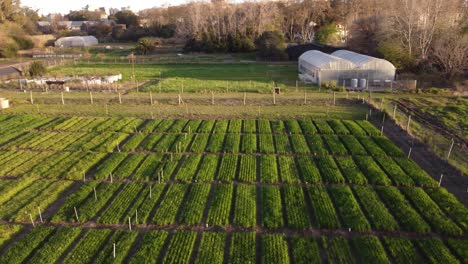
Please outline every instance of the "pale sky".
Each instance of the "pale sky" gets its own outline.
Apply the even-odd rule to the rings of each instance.
[[[92,9],[95,9],[99,7],[106,7],[107,12],[110,7],[117,8],[125,7],[129,6],[134,12],[144,9],[154,7],[159,7],[165,5],[176,5],[191,1],[189,0],[21,0],[22,6],[26,6],[30,7],[34,9],[39,9],[39,13],[46,15],[50,13],[58,13],[67,14],[71,10],[79,10],[88,4],[89,4]]]

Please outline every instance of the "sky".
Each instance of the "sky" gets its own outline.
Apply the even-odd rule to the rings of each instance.
[[[38,9],[40,14],[46,15],[50,13],[58,13],[67,14],[71,10],[79,10],[88,4],[89,4],[91,8],[106,7],[107,11],[111,7],[118,8],[130,6],[133,11],[138,11],[142,9],[150,8],[155,7],[159,7],[165,5],[176,5],[184,3],[190,0],[21,0],[22,6],[27,6],[37,10]]]

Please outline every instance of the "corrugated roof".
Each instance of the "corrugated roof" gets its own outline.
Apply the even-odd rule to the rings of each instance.
[[[377,63],[381,65],[385,65],[387,67],[396,69],[395,68],[390,62],[383,59],[378,58],[346,50],[337,50],[330,55],[332,55],[349,61],[356,65],[356,66],[360,68],[366,66],[366,64],[373,63]]]
[[[304,62],[313,66],[317,68],[324,69],[350,69],[354,67],[353,63],[338,57],[331,55],[315,50],[311,50],[302,54],[299,58],[299,63]]]

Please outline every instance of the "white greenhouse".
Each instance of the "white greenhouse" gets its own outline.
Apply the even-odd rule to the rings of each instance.
[[[396,69],[393,64],[385,60],[345,50],[339,50],[329,54],[314,50],[306,52],[299,57],[299,78],[304,81],[309,82],[316,83],[320,85],[324,82],[335,81],[340,85],[345,85],[357,88],[358,84],[362,89],[368,85],[379,86],[390,86],[394,79]]]
[[[299,65],[299,78],[305,82],[309,82],[321,84],[323,82],[331,81],[340,79],[342,74],[347,71],[352,71],[354,67],[352,63],[346,60],[315,50],[311,50],[304,53],[300,56],[298,61]]]
[[[71,37],[63,37],[58,39],[55,43],[55,47],[86,47],[93,46],[98,44],[98,39],[93,36],[75,36]]]
[[[346,50],[339,50],[332,53],[332,55],[352,62],[355,66],[358,74],[355,78],[364,78],[373,83],[393,81],[394,80],[396,68],[393,64],[386,60],[369,56]]]

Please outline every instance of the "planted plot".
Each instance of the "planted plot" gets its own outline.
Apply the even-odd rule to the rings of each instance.
[[[238,177],[240,181],[249,182],[255,182],[257,177],[257,158],[256,156],[248,155],[242,155],[240,158],[240,164],[239,175]]]
[[[227,155],[222,156],[221,162],[217,178],[219,180],[228,182],[233,181],[236,177],[237,164],[238,156],[236,155],[231,155],[227,154]]]
[[[340,135],[350,134],[350,132],[343,123],[342,121],[338,120],[329,120],[328,123],[329,125],[333,130],[335,134],[342,134]]]
[[[328,125],[327,121],[323,120],[314,120],[314,122],[320,133],[321,134],[333,134],[335,133],[332,128]]]
[[[34,249],[38,247],[43,240],[50,236],[50,235],[55,229],[51,227],[47,227],[39,226],[30,231],[30,232],[19,241],[14,244],[5,252],[0,256],[0,263],[21,263],[27,260],[27,258],[34,250]]]
[[[447,242],[448,246],[451,248],[453,253],[458,256],[459,260],[463,263],[467,261],[468,259],[468,244],[467,240],[448,239]]]
[[[283,121],[279,120],[273,120],[269,122],[272,128],[272,132],[275,134],[282,134],[286,132],[286,129],[284,124]]]
[[[304,134],[317,134],[318,132],[316,127],[312,121],[310,120],[299,120],[298,122],[300,125]]]
[[[338,136],[336,135],[323,135],[323,138],[327,144],[330,150],[331,154],[340,155],[344,155],[348,154],[347,150],[343,144],[341,142]]]
[[[83,237],[73,249],[66,257],[63,262],[72,264],[83,263],[90,263],[94,256],[98,254],[99,250],[106,240],[111,234],[112,231],[108,229],[89,229]]]
[[[310,222],[307,208],[305,203],[305,199],[302,187],[296,186],[284,186],[282,190],[283,190],[283,199],[286,213],[286,217],[288,226],[299,229],[305,229],[310,226]]]
[[[182,130],[182,132],[189,133],[189,134],[193,132],[197,131],[198,128],[202,122],[202,120],[190,120],[185,126]]]
[[[142,154],[129,154],[126,159],[114,170],[113,175],[116,178],[124,179],[125,178],[129,178],[133,176],[133,172],[137,169],[140,164],[146,157],[146,155]]]
[[[165,225],[174,224],[178,210],[188,189],[188,185],[182,184],[174,184],[169,187],[166,193],[162,198],[161,202],[151,222],[160,225]]]
[[[145,138],[140,144],[137,148],[137,150],[151,151],[156,149],[156,147],[161,139],[164,135],[165,134],[150,134],[145,137]]]
[[[310,152],[310,150],[308,146],[304,136],[302,135],[298,135],[294,134],[289,138],[291,138],[292,146],[294,149],[294,153],[303,154],[309,154]]]
[[[278,235],[265,234],[261,236],[262,248],[262,263],[289,263],[288,246],[284,236]]]
[[[262,153],[268,154],[272,154],[275,153],[275,147],[272,134],[260,134],[258,135],[259,145],[259,151]]]
[[[147,263],[156,264],[159,255],[160,255],[166,240],[168,236],[168,233],[164,231],[150,231],[145,233],[142,239],[141,245],[136,249],[136,253],[130,258],[129,263],[135,264],[142,263]]]
[[[126,209],[130,207],[134,199],[139,195],[141,191],[145,186],[143,184],[129,183],[124,186],[124,187],[120,193],[113,199],[111,204],[102,212],[101,216],[98,217],[97,222],[107,224],[117,224],[125,221],[125,215]]]
[[[229,256],[229,262],[234,264],[255,263],[256,261],[256,234],[253,232],[237,232],[232,234],[232,237]]]
[[[127,209],[126,214],[122,221],[124,223],[130,216],[136,224],[147,223],[150,214],[152,210],[155,206],[159,199],[159,198],[165,187],[165,184],[155,184],[151,186],[145,185],[143,189],[139,194],[131,206]],[[135,218],[137,213],[138,219]]]
[[[381,167],[398,187],[399,185],[403,186],[414,186],[414,181],[408,176],[406,174],[394,160],[388,157],[377,156],[375,159],[380,165]]]
[[[315,155],[323,155],[328,154],[328,152],[320,135],[306,135],[306,139],[308,143],[310,150],[311,153]]]
[[[262,186],[261,189],[261,197],[262,219],[262,226],[269,228],[278,228],[283,226],[283,219],[282,208],[281,195],[279,187],[271,186]]]
[[[233,196],[233,185],[217,185],[212,192],[212,199],[208,214],[207,223],[211,225],[219,225],[221,226],[229,224],[229,219],[231,208]]]
[[[227,132],[228,124],[229,126],[229,121],[227,120],[217,120],[214,126],[212,133],[221,133],[223,134]]]
[[[239,184],[237,186],[235,202],[234,211],[234,224],[245,227],[251,227],[255,226],[256,222],[256,187],[254,186]]]
[[[274,156],[267,156],[263,155],[261,156],[260,157],[260,180],[261,182],[270,183],[274,183],[279,181],[276,161],[276,157]]]
[[[301,134],[302,132],[301,127],[298,121],[293,119],[291,119],[283,121],[285,126],[288,133],[293,134]]]
[[[451,253],[450,251],[439,238],[423,238],[418,240],[417,239],[415,243],[419,246],[417,247],[422,251],[429,263],[460,263]]]
[[[418,188],[405,188],[401,190],[409,200],[413,203],[420,213],[420,214],[424,216],[427,222],[431,224],[433,230],[444,234],[455,235],[460,235],[464,232],[451,220],[446,216],[432,199],[422,189],[417,187]]]
[[[108,243],[106,243],[94,260],[97,263],[123,263],[138,234],[139,233],[135,232],[124,230],[118,230],[108,239]],[[113,254],[113,249],[115,243],[115,251],[116,253],[114,258]]]
[[[289,141],[289,137],[286,135],[274,135],[274,139],[276,148],[276,153],[281,154],[288,154],[292,152],[292,148],[290,143]]]
[[[109,178],[111,173],[116,169],[127,156],[127,154],[123,153],[113,153],[115,154],[110,154],[104,161],[97,166],[95,172],[93,176],[93,178],[98,180],[105,179]]]
[[[180,181],[189,182],[194,178],[200,161],[202,157],[202,155],[187,155],[186,154],[185,159],[175,177],[175,179]]]
[[[298,163],[303,179],[306,183],[317,183],[322,181],[319,170],[315,163],[313,159],[308,157],[297,157]]]
[[[391,212],[399,222],[402,228],[407,231],[412,231],[420,233],[425,233],[430,232],[431,228],[411,206],[402,194],[394,187],[380,187],[376,189],[376,190],[381,198],[384,202]]]
[[[211,134],[206,150],[207,152],[218,153],[222,151],[223,147],[224,140],[225,134]]]
[[[354,196],[351,190],[348,186],[343,187],[331,187],[328,189],[331,196],[342,220],[343,220],[343,226],[350,228],[353,230],[363,231],[370,230],[370,225],[367,220],[359,205]]]
[[[256,120],[244,120],[243,123],[243,133],[256,133],[257,129],[256,128]]]
[[[350,154],[355,155],[367,155],[367,151],[366,150],[356,138],[355,136],[351,135],[342,135],[341,137],[340,135],[341,142],[345,145],[348,150]]]
[[[343,237],[327,237],[323,236],[322,239],[322,245],[326,254],[328,261],[332,263],[357,263],[352,253],[349,245],[347,240]]]
[[[227,132],[230,133],[241,133],[242,125],[242,120],[230,120],[229,122],[229,126]]]
[[[397,222],[385,206],[380,200],[377,194],[376,194],[371,187],[355,186],[353,188],[355,194],[359,200],[362,206],[363,210],[365,210],[374,228],[381,230],[391,231],[398,230],[398,226]]]
[[[439,207],[459,225],[465,232],[468,231],[468,210],[463,204],[458,201],[456,197],[443,188],[437,188],[433,189],[425,189],[426,192]]]
[[[187,195],[186,201],[182,205],[180,213],[180,217],[178,218],[178,222],[191,225],[201,223],[204,211],[208,198],[211,188],[211,184],[192,184],[190,190]]]
[[[376,141],[379,146],[386,152],[386,154],[390,156],[401,157],[405,156],[405,155],[401,149],[396,146],[393,142],[388,139],[384,137],[373,137],[374,141]]]
[[[403,238],[395,237],[389,237],[385,236],[383,240],[389,253],[395,262],[399,264],[408,263],[423,263],[424,261],[418,253],[416,249],[411,240]]]
[[[337,165],[331,156],[324,156],[317,159],[317,163],[321,173],[323,181],[329,183],[343,183],[346,181],[345,180],[339,169]]]
[[[196,153],[200,153],[204,152],[207,146],[208,141],[210,136],[207,134],[196,134],[190,147],[190,151]]]
[[[155,128],[161,123],[161,120],[147,120],[144,125],[140,128],[140,131],[144,133],[150,133],[154,132]]]
[[[158,172],[156,171],[159,166],[161,165],[161,161],[163,157],[163,156],[159,155],[151,154],[146,156],[146,157],[141,163],[133,174],[133,178],[135,179],[150,180],[158,180],[158,175],[157,177]]]
[[[340,224],[335,208],[325,187],[319,186],[313,186],[307,188],[313,211],[317,224],[319,228],[339,228]]]
[[[364,263],[373,263],[377,264],[386,263],[390,263],[385,252],[385,250],[378,238],[374,236],[360,236],[351,238],[351,242],[355,246],[353,247],[358,249],[357,251],[361,261]]]
[[[126,152],[130,152],[135,151],[147,136],[147,135],[139,133],[137,134],[133,134],[123,145],[119,147],[122,151]]]
[[[373,138],[362,136],[358,136],[356,137],[362,145],[371,156],[386,156],[386,155],[385,151],[380,148],[372,139]]]
[[[200,167],[195,178],[198,181],[210,181],[214,180],[218,165],[218,161],[219,157],[216,155],[204,155],[200,165]]]
[[[165,131],[173,133],[178,133],[182,132],[183,128],[185,127],[188,122],[188,120],[175,120],[171,126]]]
[[[84,153],[84,155],[80,155],[75,159],[70,159],[67,165],[71,165],[67,168],[61,169],[57,169],[57,172],[53,171],[50,171],[51,176],[55,174],[55,175],[59,175],[60,178],[70,179],[81,180],[83,176],[83,172],[87,172],[98,163],[105,158],[106,154],[102,153],[88,152],[90,153]]]
[[[154,151],[159,152],[163,152],[174,151],[176,144],[178,135],[174,134],[166,134],[162,136],[162,137],[152,149]]]
[[[47,242],[43,244],[40,248],[36,249],[33,255],[28,258],[28,263],[41,263],[45,264],[52,263],[56,263],[60,257],[76,238],[82,230],[78,228],[57,228],[50,238],[49,236]]]
[[[223,152],[232,153],[238,153],[240,148],[240,142],[241,138],[240,134],[227,134],[225,140],[223,147]]]
[[[387,176],[385,173],[379,166],[371,157],[365,156],[355,156],[355,161],[356,163],[367,178],[369,182],[373,184],[384,185],[391,185],[391,181]]]
[[[415,163],[411,160],[404,158],[394,158],[394,161],[398,163],[403,170],[411,177],[416,184],[420,186],[437,187],[438,183]]]
[[[256,153],[257,151],[257,135],[255,134],[244,134],[243,136],[242,134],[241,148],[241,152],[244,153]]]
[[[197,129],[196,131],[199,133],[211,133],[211,132],[216,121],[214,120],[203,120],[200,125]]]
[[[335,159],[341,170],[346,178],[347,182],[357,184],[367,184],[367,179],[362,173],[351,157],[335,157]]]
[[[380,131],[369,122],[365,120],[356,120],[355,122],[365,131],[367,135],[373,136],[380,135]]]
[[[172,237],[169,243],[166,254],[164,257],[163,263],[189,263],[190,258],[192,253],[196,238],[197,234],[196,232],[178,231]]]
[[[303,264],[321,264],[321,259],[319,247],[316,240],[313,238],[295,236],[291,238],[291,246],[292,256],[294,263]]]
[[[270,124],[270,121],[266,120],[259,120],[257,121],[258,129],[258,133],[263,134],[271,134],[272,132]]]
[[[294,158],[292,157],[282,156],[278,156],[278,161],[280,168],[281,177],[281,181],[287,183],[300,183],[301,181],[297,169]]]
[[[1,225],[0,228],[0,247],[1,247],[15,235],[23,229],[23,226],[19,225]]]
[[[202,236],[197,256],[194,263],[212,263],[214,264],[219,263],[223,263],[224,251],[226,238],[226,234],[222,233],[204,232]]]

